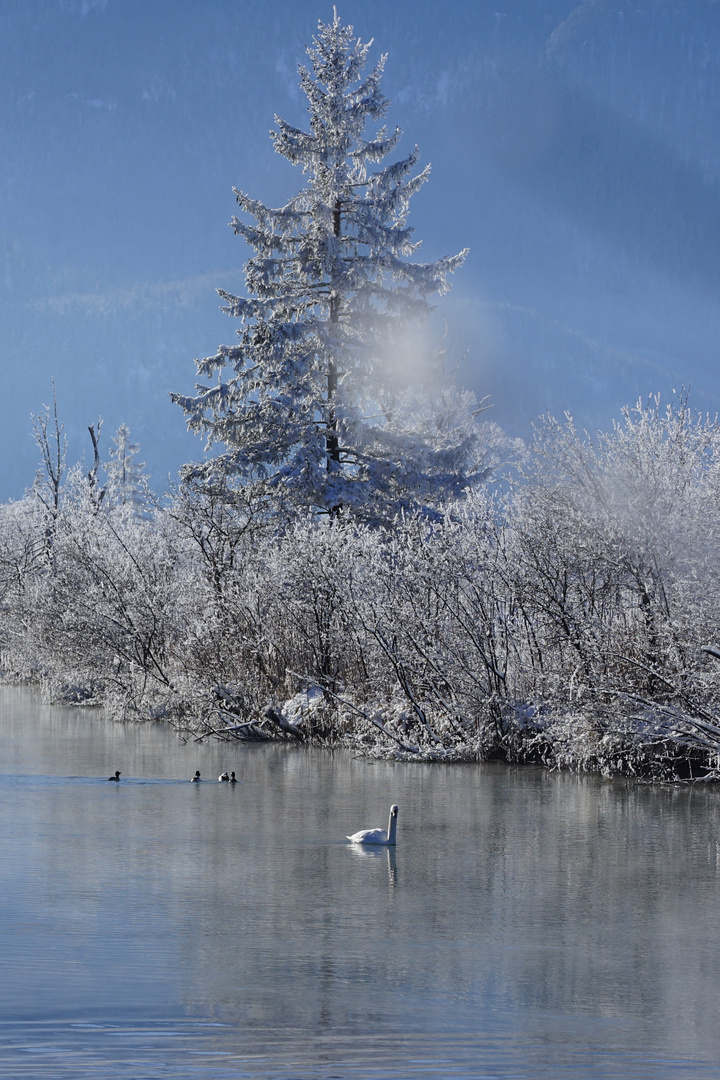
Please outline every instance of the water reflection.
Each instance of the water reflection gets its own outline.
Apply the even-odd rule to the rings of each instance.
[[[45,709],[26,692],[2,690],[0,702],[0,1077],[159,1077],[174,1072],[200,1077],[414,1077],[427,1076],[691,1078],[717,1075],[720,1050],[717,986],[720,979],[720,793],[711,788],[659,788],[494,766],[453,768],[365,761],[298,748],[182,745],[163,728],[107,724],[98,714]],[[345,835],[392,801],[400,803],[404,832],[398,850],[346,844]],[[233,768],[241,783],[188,783],[196,768],[211,778]],[[120,784],[105,780],[117,767],[123,772]]]
[[[397,858],[396,849],[392,847],[375,847],[356,844],[349,844],[348,849],[355,858],[364,859],[374,862],[380,861],[386,864],[387,868],[388,882],[391,889],[398,883],[397,868]]]

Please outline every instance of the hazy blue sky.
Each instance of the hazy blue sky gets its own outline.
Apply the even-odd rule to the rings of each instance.
[[[431,181],[415,199],[411,219],[428,258],[470,246],[471,255],[439,309],[462,382],[493,398],[496,419],[513,432],[526,433],[539,412],[571,410],[582,424],[603,424],[634,397],[690,383],[695,406],[715,412],[720,400],[717,354],[720,337],[720,139],[720,6],[711,0],[646,3],[556,0],[353,1],[337,5],[341,18],[389,54],[384,87],[392,102],[389,117],[433,166]],[[90,449],[85,427],[103,416],[105,451],[116,426],[127,421],[157,484],[200,450],[167,392],[192,390],[195,358],[233,340],[234,326],[220,311],[215,287],[241,292],[245,248],[229,229],[234,185],[267,202],[281,202],[303,179],[273,151],[267,135],[275,112],[301,125],[304,115],[295,72],[319,19],[332,17],[332,4],[278,0],[0,0],[0,133],[3,166],[0,187],[0,344],[4,385],[0,400],[1,498],[18,497],[32,481],[37,455],[30,436],[30,415],[48,401],[54,375],[73,460]]]

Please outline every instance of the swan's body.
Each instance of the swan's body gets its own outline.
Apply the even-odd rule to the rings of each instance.
[[[227,772],[223,772],[218,778],[219,783],[220,782],[229,782],[230,778]]]
[[[121,772],[117,769],[114,776],[108,777],[109,782],[110,781],[114,781],[119,782],[120,776],[121,776]]]
[[[398,809],[398,805],[393,805],[390,810],[388,826],[387,831],[382,829],[372,829],[362,830],[346,838],[353,843],[372,845],[395,846],[396,842],[396,836]]]
[[[201,775],[199,770],[197,770],[195,774],[191,779],[191,782],[200,782],[201,780]]]

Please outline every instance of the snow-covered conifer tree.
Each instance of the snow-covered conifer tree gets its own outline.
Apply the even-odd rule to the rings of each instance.
[[[334,515],[341,507],[370,518],[455,495],[484,469],[469,395],[458,395],[451,400],[447,390],[424,403],[421,429],[408,431],[407,414],[399,415],[408,392],[391,394],[386,388],[385,369],[405,329],[430,313],[430,296],[448,290],[447,275],[462,264],[466,251],[428,264],[411,260],[417,246],[406,223],[410,198],[428,179],[429,168],[416,172],[418,148],[392,164],[375,168],[398,144],[402,131],[384,128],[366,138],[365,123],[382,119],[389,103],[379,89],[386,56],[365,74],[369,48],[335,14],[307,47],[311,68],[299,67],[300,84],[308,99],[309,131],[296,128],[278,118],[271,134],[276,150],[309,177],[307,185],[283,207],[274,210],[236,190],[237,202],[248,221],[233,217],[232,228],[255,250],[245,268],[248,297],[240,298],[219,290],[228,314],[240,318],[239,344],[220,347],[215,355],[196,362],[200,377],[217,377],[214,385],[198,384],[196,396],[171,395],[184,410],[190,428],[226,448],[212,459],[186,468],[185,477],[210,481],[221,476],[265,492],[281,505],[314,508]]]
[[[108,477],[107,493],[110,506],[140,506],[145,502],[147,493],[147,475],[143,472],[144,464],[135,460],[139,450],[139,445],[130,441],[130,430],[126,424],[122,423],[111,440],[113,445],[109,452],[110,460],[104,467]]]

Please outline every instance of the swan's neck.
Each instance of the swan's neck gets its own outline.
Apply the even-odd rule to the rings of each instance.
[[[391,811],[388,824],[388,845],[395,845],[396,841],[397,815],[393,815]]]

